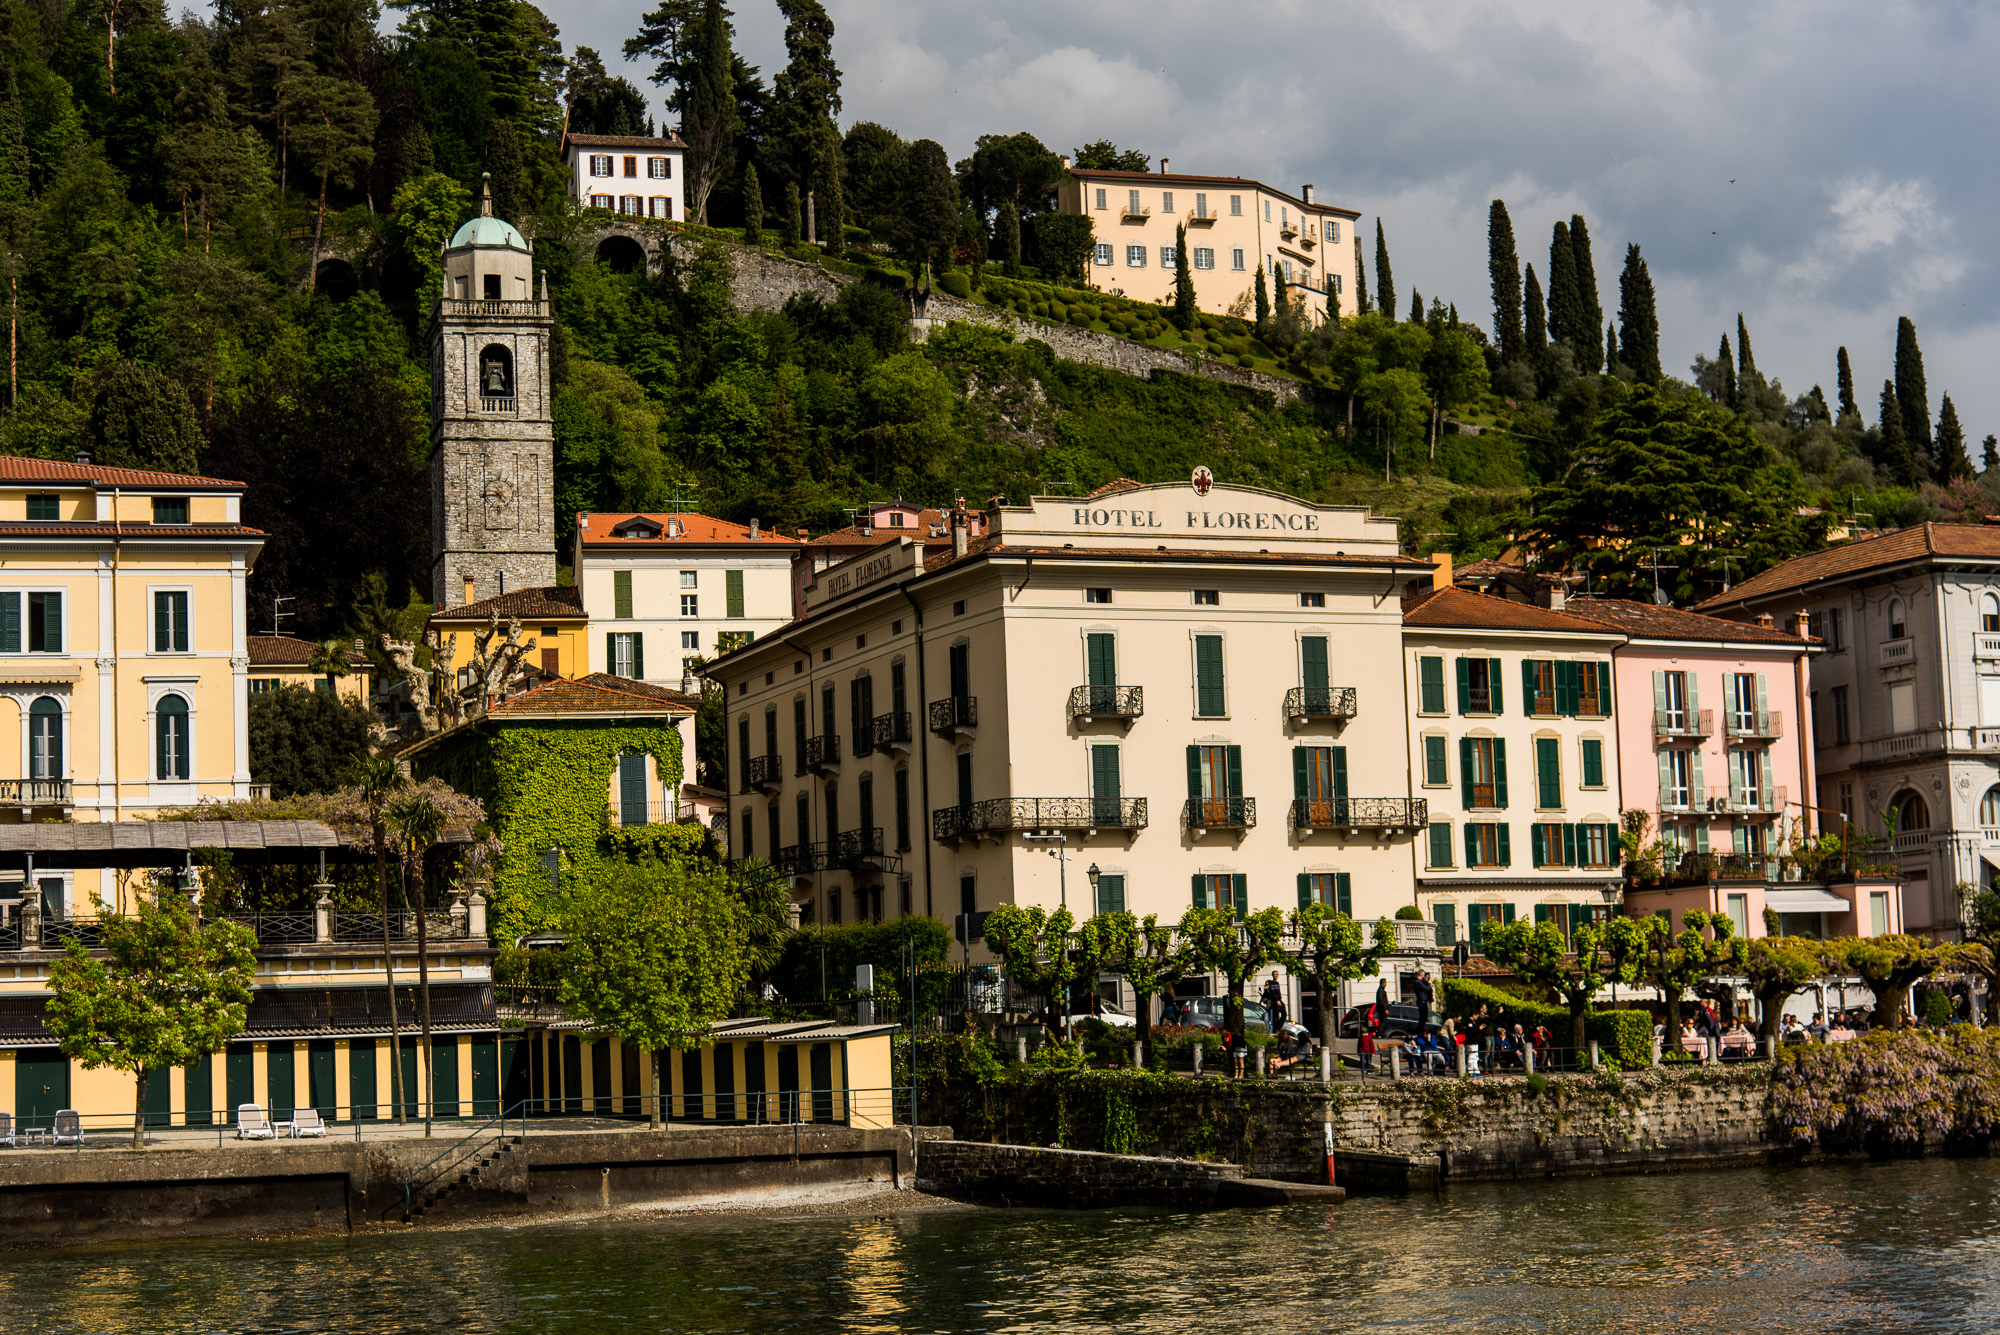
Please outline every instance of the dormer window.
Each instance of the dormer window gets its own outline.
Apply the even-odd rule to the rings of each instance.
[[[152,523],[159,525],[185,525],[189,523],[189,505],[188,498],[184,497],[155,497],[152,501]]]
[[[642,521],[631,521],[614,529],[613,536],[621,538],[654,539],[660,536],[659,526]]]
[[[26,518],[30,521],[56,521],[61,518],[58,497],[54,494],[29,494],[26,499]]]
[[[906,516],[900,512],[893,512],[890,517],[890,527],[897,528],[902,528],[905,526]]]

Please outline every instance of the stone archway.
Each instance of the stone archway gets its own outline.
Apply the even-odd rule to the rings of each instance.
[[[602,238],[597,245],[595,255],[599,264],[621,273],[643,272],[647,266],[649,257],[647,248],[631,236],[620,232],[614,232]]]
[[[319,262],[315,277],[315,290],[336,302],[344,302],[360,291],[360,278],[351,263],[345,257],[322,257]]]

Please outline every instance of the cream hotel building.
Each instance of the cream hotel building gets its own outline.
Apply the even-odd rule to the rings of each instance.
[[[947,919],[1008,904],[1067,905],[1080,917],[1121,909],[1176,921],[1189,905],[1292,908],[1315,899],[1373,919],[1412,901],[1412,842],[1428,818],[1410,783],[1401,665],[1402,589],[1431,568],[1397,553],[1395,521],[1250,488],[1205,485],[1114,483],[1086,498],[1043,498],[989,510],[985,536],[969,541],[964,511],[952,515],[952,550],[925,559],[922,541],[901,536],[813,575],[799,618],[707,668],[728,693],[732,851],[769,860],[788,880],[804,920],[827,923],[919,913]]]

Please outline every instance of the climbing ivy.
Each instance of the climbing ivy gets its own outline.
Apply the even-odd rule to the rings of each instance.
[[[610,796],[618,755],[640,751],[653,755],[657,776],[670,791],[678,791],[684,773],[681,736],[670,723],[622,725],[578,721],[475,727],[443,740],[418,758],[414,767],[420,778],[434,774],[484,800],[492,827],[504,846],[495,867],[489,918],[491,935],[507,941],[549,923],[571,886],[594,883],[604,863],[610,826]],[[692,852],[707,836],[699,826],[689,825],[663,830],[661,838]],[[553,894],[542,857],[551,848],[562,850],[557,890]]]

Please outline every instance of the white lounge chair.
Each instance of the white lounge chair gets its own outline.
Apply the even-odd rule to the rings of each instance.
[[[236,1107],[237,1139],[274,1139],[276,1133],[263,1107],[253,1104],[244,1104]]]
[[[291,1127],[291,1135],[296,1138],[312,1137],[323,1138],[327,1133],[327,1126],[317,1108],[300,1108],[295,1110]]]
[[[80,1121],[80,1114],[71,1108],[55,1112],[53,1128],[53,1143],[57,1145],[68,1143],[83,1145],[84,1136]]]
[[[16,1134],[13,1119],[10,1113],[0,1112],[0,1145],[10,1147],[16,1146]]]

